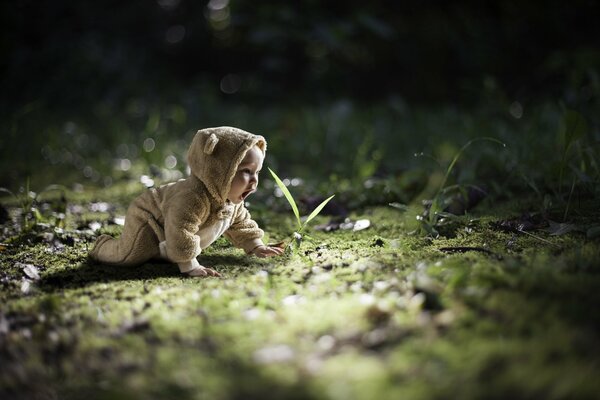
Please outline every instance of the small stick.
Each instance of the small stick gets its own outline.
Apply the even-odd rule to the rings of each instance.
[[[562,248],[558,245],[540,237],[531,233],[527,232],[523,230],[517,229],[517,232],[519,232],[530,236],[536,239],[551,245],[557,247],[555,248]]]

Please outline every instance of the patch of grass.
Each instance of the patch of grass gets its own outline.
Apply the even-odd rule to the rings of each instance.
[[[8,399],[36,396],[145,399],[158,397],[199,398],[297,398],[308,399],[385,398],[566,398],[593,398],[600,388],[597,383],[600,315],[597,310],[600,282],[596,260],[600,257],[600,244],[577,231],[555,237],[542,230],[534,232],[548,242],[526,235],[495,229],[492,222],[513,216],[515,203],[463,217],[439,239],[410,235],[403,218],[390,207],[371,207],[351,212],[350,218],[370,218],[371,228],[360,231],[311,232],[312,240],[304,243],[301,251],[274,260],[248,257],[222,239],[202,253],[202,262],[222,272],[224,279],[186,279],[170,264],[148,264],[138,267],[117,267],[87,264],[87,247],[91,240],[74,229],[71,235],[80,239],[62,248],[52,241],[23,240],[0,250],[2,281],[0,323],[0,394]],[[270,231],[285,233],[291,217],[262,210]],[[587,222],[599,223],[598,213],[591,202],[578,205]],[[99,195],[85,191],[77,204],[87,209]],[[24,273],[22,263],[37,266],[41,279],[34,280]],[[82,214],[66,213],[66,227],[79,225]],[[111,213],[94,214],[84,217],[109,222]],[[102,199],[113,203],[112,193],[103,193]],[[464,252],[441,251],[450,248],[465,248]],[[105,225],[118,234],[120,225]],[[30,281],[28,292],[23,291],[23,281]]]

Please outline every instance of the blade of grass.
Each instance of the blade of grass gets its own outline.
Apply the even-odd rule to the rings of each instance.
[[[298,208],[291,194],[285,185],[281,180],[275,173],[274,171],[268,168],[276,183],[286,198],[292,209],[297,219],[298,225],[301,230],[302,224],[300,218]]]
[[[569,210],[572,197],[577,180],[577,176],[575,174],[574,176],[571,188],[563,217],[563,222],[566,222]]]
[[[443,190],[454,167],[454,166],[461,156],[464,151],[472,144],[477,141],[489,141],[494,142],[501,145],[501,146],[506,147],[506,144],[497,139],[490,137],[479,137],[471,140],[466,143],[456,154],[447,169],[443,180],[438,191],[438,194]]]
[[[0,187],[0,193],[5,193],[11,195],[16,198],[18,199],[18,197],[11,191],[10,190],[3,187]]]
[[[318,215],[320,212],[325,206],[335,195],[332,195],[316,207],[307,218],[302,227],[306,226],[306,224]]]
[[[3,187],[0,187],[0,193],[5,193],[10,195],[14,197],[19,204],[20,204],[21,208],[24,208],[25,206],[23,200],[13,192],[10,190]]]

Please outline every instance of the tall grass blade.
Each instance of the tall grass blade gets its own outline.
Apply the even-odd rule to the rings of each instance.
[[[275,173],[274,171],[268,168],[276,183],[286,198],[292,209],[296,217],[299,228],[302,228],[302,224],[300,218],[298,208],[291,194],[284,183],[281,180]]]
[[[0,193],[5,193],[11,195],[17,199],[19,198],[10,190],[3,187],[0,187]]]
[[[577,180],[577,176],[575,175],[573,179],[572,185],[571,188],[563,217],[563,221],[566,222],[570,206],[570,205]]]
[[[325,206],[335,195],[332,195],[316,207],[307,218],[303,226],[304,226],[314,218],[318,215]]]
[[[21,206],[23,209],[25,206],[23,200],[13,192],[10,190],[6,188],[2,187],[0,187],[0,193],[5,193],[10,195],[14,197]]]
[[[439,190],[441,191],[445,186],[448,179],[456,163],[461,156],[464,151],[472,144],[477,141],[489,141],[494,142],[501,145],[501,146],[506,147],[506,144],[497,139],[490,137],[478,137],[480,138],[475,138],[467,142],[457,153],[448,167],[445,175]]]

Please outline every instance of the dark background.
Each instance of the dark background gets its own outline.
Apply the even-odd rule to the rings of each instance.
[[[555,137],[566,110],[575,110],[587,120],[592,145],[598,141],[600,86],[600,7],[597,0],[560,1],[348,1],[342,2],[304,1],[145,0],[113,1],[19,0],[0,3],[0,77],[2,92],[0,99],[0,186],[18,188],[37,177],[38,185],[66,181],[69,172],[97,183],[110,183],[123,168],[113,167],[124,161],[145,163],[138,173],[148,174],[164,167],[166,157],[177,157],[176,169],[183,173],[186,146],[197,128],[231,124],[269,137],[271,165],[286,173],[368,177],[374,171],[380,174],[409,169],[414,152],[435,152],[444,160],[470,138],[485,135],[511,142],[523,136],[521,148],[511,150],[519,165],[539,165],[540,156],[530,156],[532,143],[539,152],[553,151],[561,163]],[[155,140],[156,150],[141,151],[148,138]],[[537,144],[548,143],[543,150]]]
[[[453,102],[476,103],[486,89],[497,86],[513,99],[525,100],[551,96],[564,98],[568,101],[587,101],[597,92],[600,39],[599,9],[597,1],[425,1],[333,2],[229,1],[159,0],[104,1],[4,1],[1,6],[2,109],[10,112],[33,101],[41,101],[50,108],[82,107],[103,100],[119,103],[132,96],[154,97],[174,95],[181,90],[209,91],[241,101],[291,102],[324,101],[344,96],[371,101],[395,95],[412,102],[427,103]]]

